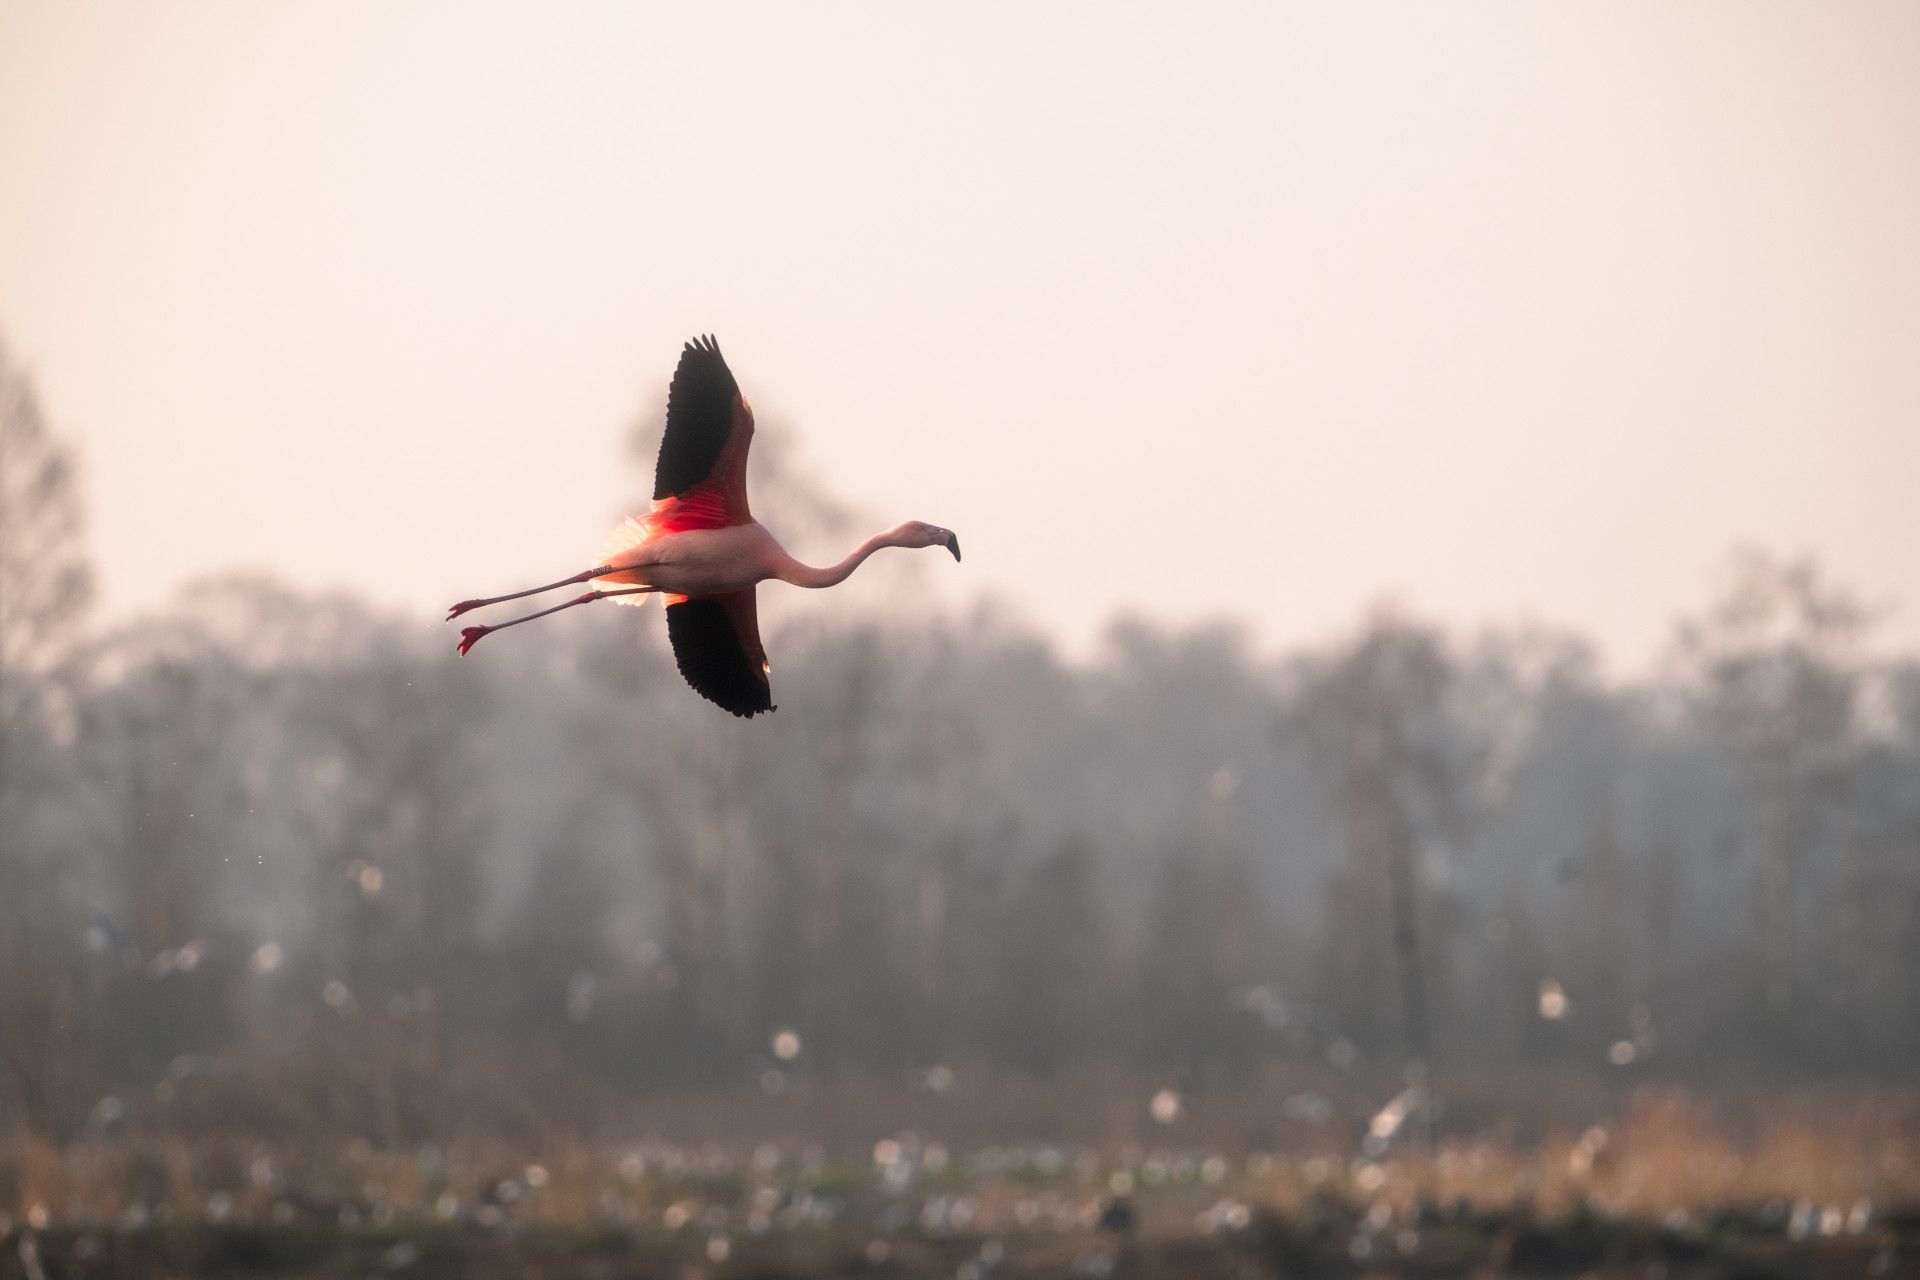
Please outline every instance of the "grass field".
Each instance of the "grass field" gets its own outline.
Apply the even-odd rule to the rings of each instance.
[[[1218,1142],[1021,1143],[956,1147],[913,1132],[895,1132],[857,1150],[807,1143],[568,1142],[537,1150],[492,1140],[380,1148],[364,1140],[282,1147],[252,1141],[125,1136],[64,1146],[20,1141],[0,1150],[0,1277],[218,1276],[748,1277],[808,1276],[947,1277],[1561,1276],[1920,1276],[1920,1171],[1911,1104],[1781,1099],[1761,1110],[1704,1104],[1680,1093],[1642,1091],[1611,1117],[1535,1140],[1442,1137],[1433,1150],[1403,1130],[1372,1156],[1337,1149],[1243,1150]]]

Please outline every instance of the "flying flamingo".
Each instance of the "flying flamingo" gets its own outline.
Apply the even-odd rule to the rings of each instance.
[[[672,382],[651,510],[626,519],[610,536],[596,567],[544,586],[491,598],[465,600],[450,607],[448,620],[480,607],[590,581],[624,584],[616,589],[596,589],[559,605],[497,624],[465,627],[457,650],[463,655],[486,634],[583,604],[618,596],[621,604],[644,604],[648,593],[660,593],[665,600],[669,639],[681,674],[695,691],[738,717],[772,711],[769,668],[757,628],[755,589],[758,582],[775,578],[801,587],[824,588],[840,584],[874,552],[884,547],[945,547],[961,559],[956,534],[926,522],[910,521],[866,539],[838,564],[818,569],[793,559],[749,512],[745,471],[754,429],[753,414],[711,335],[685,344]]]

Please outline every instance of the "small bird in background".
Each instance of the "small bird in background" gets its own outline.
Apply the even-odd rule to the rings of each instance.
[[[879,548],[944,546],[960,560],[958,537],[946,528],[912,520],[866,539],[838,564],[824,568],[809,567],[789,555],[749,511],[745,469],[754,431],[753,415],[714,339],[707,335],[685,344],[671,386],[651,510],[628,518],[614,530],[594,567],[551,584],[496,597],[466,600],[451,606],[448,621],[473,609],[590,581],[621,585],[594,590],[559,605],[501,623],[463,628],[458,650],[463,656],[486,634],[608,597],[622,604],[645,604],[648,594],[659,593],[665,601],[669,639],[681,674],[695,691],[736,716],[746,717],[772,710],[770,669],[758,632],[755,597],[757,583],[772,578],[810,589],[837,586]]]

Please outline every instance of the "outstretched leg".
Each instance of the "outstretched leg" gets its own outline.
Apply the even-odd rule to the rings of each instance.
[[[635,587],[615,590],[595,590],[564,603],[498,624],[468,627],[462,630],[462,638],[458,646],[458,652],[463,656],[484,635],[579,605],[593,602],[607,597],[646,593],[658,590],[652,587]]]
[[[465,600],[450,607],[446,620],[451,620],[472,609],[538,594],[565,586],[586,582],[625,569],[639,567],[635,565],[601,565],[562,580],[542,586],[496,597]]]

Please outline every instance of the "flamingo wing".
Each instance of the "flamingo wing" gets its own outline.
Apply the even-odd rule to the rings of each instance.
[[[754,428],[752,414],[712,335],[707,335],[685,343],[670,389],[667,420],[656,468],[655,501],[683,498],[717,499],[724,508],[724,524],[740,524],[751,520],[746,493],[746,464]]]
[[[771,699],[769,669],[758,632],[755,591],[751,589],[722,595],[690,598],[669,604],[666,610],[670,642],[681,674],[696,692],[736,716],[747,717],[776,709]]]

